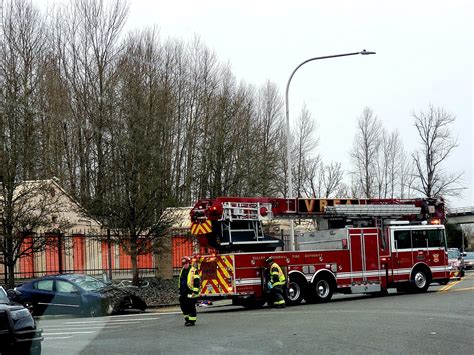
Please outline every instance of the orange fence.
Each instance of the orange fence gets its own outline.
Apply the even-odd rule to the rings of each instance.
[[[48,235],[48,242],[44,251],[22,256],[16,266],[15,273],[17,279],[28,279],[50,274],[63,273],[83,273],[99,275],[106,273],[111,273],[115,275],[130,275],[132,269],[131,258],[121,245],[109,244],[106,240],[94,238],[79,234],[70,236],[56,235]],[[197,254],[210,254],[212,250],[200,248],[197,240],[184,231],[178,231],[171,239],[171,261],[174,274],[179,273],[182,257]],[[153,252],[138,256],[138,268],[141,275],[154,275],[156,268]],[[32,241],[32,236],[25,241],[23,251]]]

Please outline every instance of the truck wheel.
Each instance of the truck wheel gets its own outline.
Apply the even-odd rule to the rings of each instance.
[[[286,305],[296,305],[300,304],[303,299],[303,288],[304,282],[302,282],[306,280],[301,280],[301,278],[299,277],[291,277],[290,275],[290,280],[285,290],[284,295]]]
[[[412,274],[410,282],[410,291],[414,293],[417,293],[426,292],[431,282],[431,276],[428,271],[424,268],[420,267],[420,268],[415,269]]]
[[[312,284],[308,289],[307,295],[305,295],[305,300],[309,303],[325,303],[330,301],[334,292],[334,288],[331,282],[327,278],[323,277],[317,277]]]

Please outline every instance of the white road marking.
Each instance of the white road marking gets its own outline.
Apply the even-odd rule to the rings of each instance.
[[[66,329],[74,330],[78,330],[101,329],[107,329],[120,328],[120,325],[106,326],[88,326],[86,325],[82,326],[80,325],[76,327],[69,327]],[[59,330],[65,330],[65,328],[64,327],[52,326],[45,326],[47,327],[42,327],[44,331]]]
[[[86,334],[97,333],[93,331],[71,331],[73,332],[68,332],[52,333],[48,333],[44,334],[44,336],[55,335],[67,335],[82,334]]]
[[[125,323],[129,323],[133,322],[138,323],[144,321],[157,320],[161,318],[148,318],[146,319],[135,319],[113,320],[109,321],[105,320],[97,321],[83,321],[79,322],[79,321],[66,322],[63,324],[102,324],[104,325],[118,323],[118,324]]]
[[[147,316],[167,315],[170,314],[178,314],[182,313],[178,311],[174,311],[172,312],[152,312],[148,313],[132,314],[116,315],[108,316],[108,318],[115,318],[128,317]]]

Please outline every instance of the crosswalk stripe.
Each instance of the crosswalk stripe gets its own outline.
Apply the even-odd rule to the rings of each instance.
[[[81,326],[69,328],[66,329],[71,330],[78,330],[101,329],[107,329],[120,328],[120,325],[104,326],[91,326],[85,325],[83,326],[81,328]],[[59,330],[63,330],[65,329],[64,327],[52,326],[44,326],[46,327],[42,327],[43,331]]]
[[[161,319],[158,317],[154,318],[138,319],[126,319],[120,320],[120,319],[108,321],[107,320],[103,321],[89,321],[75,322],[77,321],[70,322],[66,322],[63,324],[102,324],[104,325],[117,323],[121,324],[122,323],[141,322],[145,321],[156,320]]]
[[[53,335],[67,335],[82,334],[86,334],[97,333],[93,331],[80,331],[78,332],[67,332],[53,333],[49,333],[43,334],[44,336]]]

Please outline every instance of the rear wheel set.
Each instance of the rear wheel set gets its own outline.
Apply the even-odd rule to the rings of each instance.
[[[334,291],[334,287],[332,282],[330,281],[328,277],[321,276],[316,278],[311,285],[310,284],[306,291],[305,298],[306,302],[311,303],[325,303],[330,301],[332,297]]]

